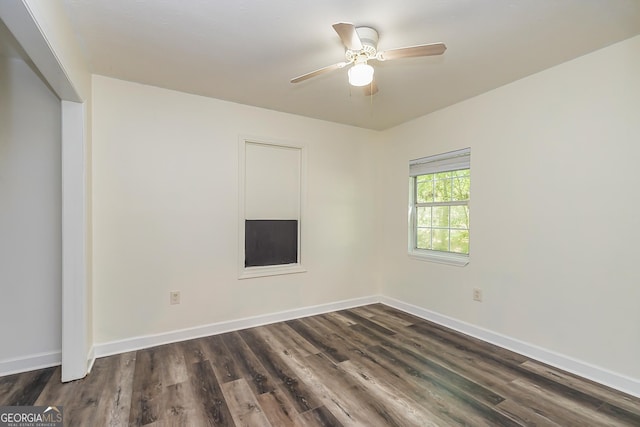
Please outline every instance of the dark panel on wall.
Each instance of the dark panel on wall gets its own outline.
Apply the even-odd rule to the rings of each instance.
[[[298,220],[245,220],[245,267],[276,265],[293,264],[298,262],[297,256],[298,250]]]

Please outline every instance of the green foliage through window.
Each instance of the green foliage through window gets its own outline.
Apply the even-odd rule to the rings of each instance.
[[[415,235],[415,249],[421,249],[465,254],[469,254],[469,210],[468,203],[470,196],[470,168],[416,176],[412,178],[414,183]]]

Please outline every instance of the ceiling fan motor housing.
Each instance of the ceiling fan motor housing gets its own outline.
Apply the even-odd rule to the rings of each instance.
[[[370,27],[355,27],[352,23],[338,22],[333,27],[345,47],[346,62],[339,62],[302,75],[291,80],[291,83],[297,83],[319,75],[349,66],[348,72],[350,83],[355,86],[363,86],[372,82],[373,68],[367,62],[371,60],[383,61],[404,58],[439,55],[443,54],[446,49],[445,43],[432,43],[399,48],[378,52],[377,47],[379,36],[377,31]],[[373,89],[370,94],[376,93]]]
[[[354,61],[360,57],[364,56],[364,60],[372,59],[376,57],[377,52],[378,34],[375,29],[368,27],[357,27],[356,31],[363,47],[362,50],[356,51],[347,49],[345,55],[348,62]]]

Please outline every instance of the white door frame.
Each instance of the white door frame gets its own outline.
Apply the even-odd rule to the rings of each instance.
[[[91,345],[87,341],[88,310],[87,267],[86,247],[87,241],[86,193],[85,152],[85,104],[62,100],[62,109],[62,361],[62,382],[83,378],[87,374],[91,357],[89,355]]]
[[[61,101],[62,143],[62,310],[62,381],[71,381],[85,376],[93,358],[89,330],[91,326],[90,295],[91,280],[87,274],[89,261],[87,249],[90,234],[86,213],[88,198],[85,154],[88,142],[86,126],[89,120],[85,103],[52,46],[59,46],[55,39],[50,41],[46,30],[50,28],[51,22],[37,22],[55,18],[62,5],[50,3],[35,3],[30,0],[14,1],[0,1],[0,17],[22,48],[29,62],[35,66],[42,77]]]

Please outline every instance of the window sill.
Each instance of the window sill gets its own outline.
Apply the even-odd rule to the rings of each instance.
[[[462,267],[467,265],[469,263],[470,259],[468,255],[455,254],[451,253],[438,252],[422,250],[413,250],[408,253],[410,258],[418,260],[438,263]]]
[[[243,268],[240,272],[239,279],[245,279],[279,275],[301,273],[308,271],[300,264],[288,264],[286,265],[267,266],[259,267],[253,267]]]

